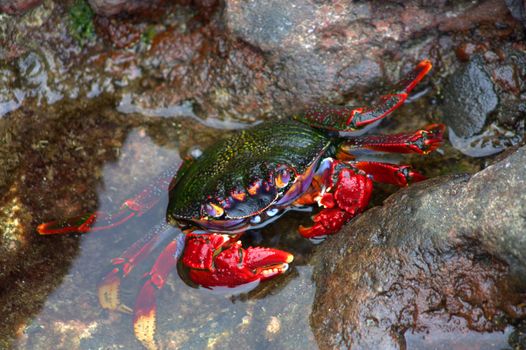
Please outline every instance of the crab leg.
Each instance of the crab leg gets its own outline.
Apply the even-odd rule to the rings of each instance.
[[[168,192],[170,184],[179,167],[177,166],[172,166],[155,178],[155,180],[136,196],[125,201],[121,206],[118,211],[114,213],[98,212],[90,213],[66,219],[48,222],[39,225],[37,229],[39,234],[44,235],[70,233],[82,233],[106,230],[119,225],[135,217],[141,216],[155,206],[163,196]]]
[[[432,124],[422,129],[418,130],[413,133],[404,133],[392,135],[372,135],[347,138],[339,147],[338,159],[353,158],[352,152],[356,150],[365,149],[382,152],[405,153],[410,153],[427,154],[435,150],[441,145],[443,134],[446,127],[442,124]]]
[[[377,105],[370,107],[328,106],[313,106],[309,108],[302,114],[295,118],[313,126],[328,130],[341,131],[353,131],[361,129],[376,122],[385,117],[402,105],[411,91],[423,78],[428,73],[432,66],[429,61],[423,60],[417,65],[413,71],[408,74],[394,85],[393,93],[381,96]]]
[[[411,182],[418,182],[426,179],[426,177],[414,170],[408,165],[399,165],[388,163],[369,161],[361,161],[359,162],[349,162],[355,167],[363,171],[372,177],[373,181],[378,182],[396,185],[402,187],[406,186]]]
[[[185,235],[181,232],[178,236],[167,245],[159,255],[150,271],[144,276],[146,279],[136,299],[134,310],[134,317],[133,322],[135,335],[143,344],[147,349],[156,349],[158,348],[154,338],[156,323],[156,297],[157,291],[163,288],[169,274],[176,265],[179,257],[184,249],[185,239]]]
[[[112,259],[113,268],[102,280],[98,288],[98,295],[101,306],[106,309],[129,313],[133,310],[122,304],[120,300],[120,286],[122,278],[124,278],[143,260],[150,255],[152,251],[168,238],[176,233],[182,233],[179,229],[165,223],[156,226],[124,252],[117,258]]]
[[[308,191],[306,196],[324,208],[313,217],[314,225],[310,227],[300,226],[298,229],[300,234],[306,238],[317,240],[327,235],[336,233],[349,220],[357,214],[363,211],[368,206],[372,191],[372,183],[371,179],[357,169],[345,162],[337,160],[329,159],[331,163],[323,172],[315,177],[316,180],[313,186],[315,193]]]

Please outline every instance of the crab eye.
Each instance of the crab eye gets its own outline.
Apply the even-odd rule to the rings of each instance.
[[[213,203],[209,203],[205,205],[205,207],[206,213],[210,216],[216,218],[218,218],[222,216],[224,212],[224,209],[220,206]]]

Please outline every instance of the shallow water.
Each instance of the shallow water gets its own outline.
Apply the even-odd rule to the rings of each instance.
[[[97,285],[110,268],[110,262],[155,224],[163,220],[168,197],[164,197],[157,209],[132,222],[126,223],[109,231],[80,235],[38,237],[35,230],[38,222],[94,210],[113,211],[129,196],[143,187],[169,164],[180,163],[182,154],[206,147],[215,138],[229,135],[225,130],[210,128],[194,121],[195,117],[172,120],[133,117],[128,120],[113,111],[97,110],[80,116],[81,109],[62,119],[46,120],[46,116],[31,116],[44,122],[24,126],[26,142],[34,146],[32,150],[18,149],[21,153],[16,176],[9,185],[22,211],[30,213],[30,220],[11,230],[16,243],[4,277],[19,289],[15,295],[21,298],[12,299],[15,288],[3,292],[5,308],[13,312],[24,303],[25,309],[2,326],[2,341],[20,349],[75,348],[85,349],[102,348],[142,348],[133,335],[132,316],[104,311],[98,304]],[[304,348],[313,348],[315,343],[307,322],[314,294],[314,285],[310,282],[311,268],[303,265],[313,246],[295,233],[297,222],[305,219],[305,215],[293,214],[261,233],[253,233],[245,240],[259,244],[281,247],[295,254],[297,263],[286,276],[261,286],[249,294],[236,295],[220,294],[188,286],[174,272],[158,297],[158,337],[169,348],[187,347],[192,348],[245,346],[265,348],[272,344],[282,348],[301,343]],[[131,306],[141,285],[141,277],[155,257],[155,253],[148,262],[141,265],[123,284],[123,301]],[[9,130],[16,132],[17,115],[10,115],[3,120]],[[69,129],[66,135],[63,124],[88,126],[84,129]],[[113,115],[108,119],[122,124],[106,123],[98,118],[100,114]],[[44,272],[47,276],[33,276]]]

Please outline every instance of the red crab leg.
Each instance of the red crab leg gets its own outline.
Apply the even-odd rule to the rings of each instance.
[[[329,179],[321,186],[321,190],[317,197],[317,203],[325,208],[313,217],[314,225],[310,227],[306,227],[300,226],[298,230],[301,235],[310,239],[319,239],[327,235],[337,233],[345,223],[357,214],[363,211],[368,206],[372,191],[372,181],[365,175],[346,163],[338,160],[333,160],[331,167],[326,170],[330,176],[322,175],[321,178]],[[307,195],[312,197],[312,192]]]
[[[352,156],[352,151],[356,150],[365,149],[382,152],[405,153],[410,153],[427,154],[437,149],[441,145],[443,134],[446,127],[442,124],[432,124],[422,129],[410,134],[406,133],[391,135],[373,135],[354,137],[345,140],[339,147],[339,151]],[[343,158],[346,156],[338,154],[338,158]]]
[[[418,64],[412,71],[407,74],[395,84],[393,91],[402,91],[408,93],[410,93],[413,89],[428,73],[432,68],[432,63],[428,60],[421,60]]]
[[[428,73],[432,66],[429,61],[425,60],[416,65],[415,69],[395,84],[394,92],[380,97],[378,105],[370,107],[330,106],[313,106],[307,109],[303,114],[296,116],[297,119],[315,127],[329,130],[340,131],[352,131],[361,129],[385,117],[402,105],[407,98],[408,94],[423,78]]]
[[[70,233],[82,233],[91,232],[109,229],[119,225],[134,217],[142,215],[156,205],[162,197],[168,192],[170,184],[179,167],[172,166],[160,175],[142,191],[136,196],[125,201],[117,212],[113,213],[98,212],[90,213],[66,219],[44,223],[39,225],[37,229],[39,234],[44,235]]]
[[[388,163],[368,161],[361,161],[359,162],[351,162],[352,165],[368,174],[372,176],[373,180],[377,182],[393,184],[402,187],[406,186],[411,182],[416,182],[424,180],[426,177],[414,170],[408,165],[399,165]]]
[[[184,247],[184,242],[185,238],[184,234],[180,234],[165,247],[156,260],[152,268],[145,276],[146,280],[143,285],[136,299],[134,310],[134,318],[133,322],[135,335],[139,341],[141,341],[146,348],[151,349],[157,349],[157,345],[155,341],[156,315],[156,297],[157,291],[163,288],[169,274],[176,265],[179,257]]]
[[[156,226],[140,239],[137,241],[117,258],[112,259],[113,268],[102,280],[98,288],[98,295],[101,306],[106,309],[130,313],[132,310],[120,302],[120,289],[121,279],[126,277],[140,262],[150,255],[153,250],[169,237],[177,233],[182,233],[179,229],[165,223]]]

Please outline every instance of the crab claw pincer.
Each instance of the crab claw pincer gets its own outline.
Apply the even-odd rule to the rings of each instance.
[[[410,139],[410,146],[413,152],[423,154],[427,154],[435,150],[442,144],[443,140],[443,136],[445,129],[445,124],[432,124],[427,126],[423,129],[416,132]]]
[[[293,255],[277,249],[261,247],[252,247],[245,249],[241,246],[241,242],[237,240],[233,241],[226,235],[213,234],[208,237],[199,236],[188,240],[183,260],[184,264],[190,268],[189,277],[195,283],[207,288],[222,287],[235,288],[251,283],[268,279],[286,272],[293,259]]]

